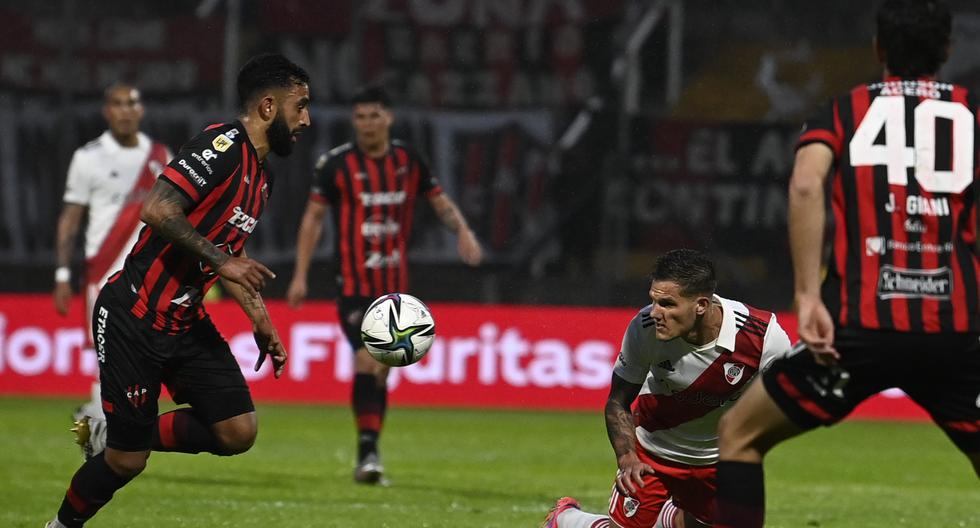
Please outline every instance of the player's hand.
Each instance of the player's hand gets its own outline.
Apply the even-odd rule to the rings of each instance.
[[[654,474],[653,468],[639,459],[634,451],[619,457],[618,464],[619,468],[616,479],[616,488],[622,495],[635,496],[637,487],[645,487],[642,477],[646,474]]]
[[[483,256],[482,248],[471,229],[466,229],[458,235],[458,252],[463,262],[471,266],[477,266],[482,262]]]
[[[63,316],[68,315],[72,293],[71,287],[68,282],[56,282],[53,291],[53,299],[56,311]]]
[[[307,295],[308,290],[307,281],[300,278],[294,277],[290,283],[287,291],[286,298],[288,304],[291,308],[296,309],[300,308]]]
[[[806,345],[817,363],[827,366],[836,364],[840,357],[834,346],[834,326],[832,317],[823,302],[818,297],[808,296],[797,297],[798,325],[799,337]]]
[[[267,355],[272,357],[275,379],[280,378],[287,360],[287,353],[280,339],[277,331],[270,321],[267,319],[253,325],[253,334],[259,350],[259,355],[254,370],[259,371]]]
[[[264,288],[265,284],[266,278],[274,278],[277,276],[264,265],[259,262],[246,257],[238,257],[232,256],[216,270],[221,277],[241,285],[249,295],[255,296]]]

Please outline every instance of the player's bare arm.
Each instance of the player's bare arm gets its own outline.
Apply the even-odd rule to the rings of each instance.
[[[166,181],[160,180],[154,184],[141,209],[141,220],[176,245],[192,253],[211,265],[220,276],[243,286],[249,294],[254,295],[264,287],[266,277],[275,278],[275,274],[261,263],[244,257],[234,257],[222,251],[195,230],[188,220],[185,213],[192,205],[179,191]]]
[[[820,297],[820,267],[826,216],[824,185],[833,161],[833,152],[828,146],[821,143],[811,143],[798,150],[789,189],[789,234],[795,281],[795,299],[799,316],[799,332],[801,340],[806,343],[818,362],[826,364],[834,362],[839,356],[833,346],[834,338],[833,320]]]
[[[636,441],[635,425],[631,410],[631,406],[642,386],[630,383],[614,373],[612,377],[610,391],[605,408],[605,418],[608,436],[615,453],[619,470],[616,481],[618,491],[626,496],[636,493],[636,484],[643,488],[642,475],[646,473],[653,473],[653,468],[639,460],[636,451]]]
[[[482,248],[456,204],[445,193],[441,193],[428,199],[441,222],[458,236],[458,250],[463,262],[471,266],[479,265],[483,257]]]
[[[308,285],[307,274],[314,249],[321,236],[323,219],[328,209],[327,205],[310,199],[302,218],[297,237],[296,259],[293,276],[287,292],[287,301],[290,307],[299,308],[306,297]]]
[[[59,270],[69,268],[71,261],[71,256],[86,207],[83,205],[65,202],[57,224],[56,247],[56,265]],[[58,313],[65,316],[68,312],[71,296],[71,289],[67,274],[56,274],[55,283],[53,293],[54,304]]]
[[[259,355],[254,370],[258,371],[264,362],[267,355],[272,357],[275,377],[278,379],[282,374],[288,355],[272,322],[261,294],[251,295],[240,285],[224,278],[220,278],[225,289],[237,302],[252,322],[253,333],[259,350]],[[243,250],[242,257],[248,257]]]

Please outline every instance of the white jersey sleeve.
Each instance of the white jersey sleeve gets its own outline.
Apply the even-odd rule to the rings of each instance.
[[[74,152],[69,167],[63,199],[64,202],[88,206],[91,200],[92,188],[92,181],[86,171],[86,165],[82,159],[85,154],[79,149]]]
[[[645,337],[642,328],[644,314],[649,312],[649,307],[642,310],[632,319],[627,328],[623,338],[621,350],[614,367],[614,373],[629,383],[641,385],[645,382],[650,372],[650,366],[653,360],[652,353],[654,347],[644,346]]]
[[[771,363],[776,359],[788,355],[792,347],[792,344],[786,332],[780,325],[775,314],[772,314],[764,339],[763,344],[762,356],[760,362],[759,371],[762,372],[768,369]]]

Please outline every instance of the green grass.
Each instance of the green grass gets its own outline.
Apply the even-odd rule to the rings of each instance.
[[[260,406],[260,438],[250,453],[228,458],[155,453],[146,472],[121,491],[87,526],[124,528],[169,526],[210,527],[503,527],[536,526],[558,496],[575,495],[587,510],[601,511],[606,505],[615,466],[600,413],[555,413],[395,408],[390,414],[381,447],[393,485],[387,489],[352,485],[353,422],[346,407]],[[892,527],[902,526],[980,527],[980,486],[967,461],[938,430],[929,425],[853,422],[800,437],[774,450],[767,464],[768,527]],[[52,516],[81,457],[66,432],[71,401],[0,398],[0,526],[40,528]]]

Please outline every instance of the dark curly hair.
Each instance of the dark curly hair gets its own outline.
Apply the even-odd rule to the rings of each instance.
[[[248,104],[256,97],[271,88],[288,88],[294,85],[309,83],[309,75],[305,70],[280,54],[274,53],[267,53],[253,56],[242,67],[237,78],[237,88],[240,108],[244,111]]]
[[[935,74],[946,60],[951,30],[951,16],[948,6],[940,0],[884,0],[877,13],[877,39],[880,47],[885,51],[887,68],[891,74],[906,77],[912,77]]]

